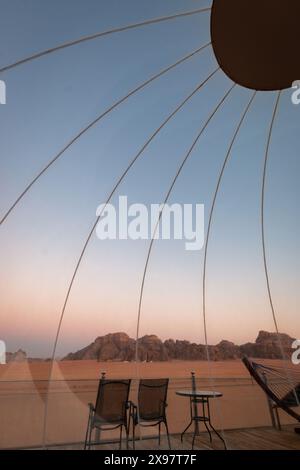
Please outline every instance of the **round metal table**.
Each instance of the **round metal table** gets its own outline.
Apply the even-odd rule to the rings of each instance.
[[[181,391],[176,391],[176,395],[183,397],[186,397],[190,399],[190,422],[181,435],[181,441],[183,441],[183,436],[194,422],[194,431],[192,445],[192,449],[194,448],[194,444],[196,436],[200,435],[199,430],[199,423],[203,422],[209,434],[210,442],[212,442],[212,437],[209,427],[223,443],[225,450],[226,448],[226,444],[223,438],[220,434],[214,427],[211,422],[210,408],[209,399],[219,398],[223,396],[222,392],[213,391],[191,390],[179,390]],[[198,415],[198,404],[202,404],[202,415]]]

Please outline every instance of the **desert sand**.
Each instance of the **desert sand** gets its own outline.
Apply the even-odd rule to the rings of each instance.
[[[78,380],[85,379],[97,380],[104,371],[108,377],[114,378],[159,377],[168,377],[174,379],[187,379],[190,375],[191,371],[195,371],[197,378],[225,378],[229,379],[238,378],[249,378],[249,374],[241,360],[232,360],[216,362],[198,361],[182,361],[154,362],[142,362],[138,363],[132,362],[98,362],[94,360],[86,360],[82,361],[63,361],[53,362],[52,379]],[[51,362],[12,362],[5,365],[0,365],[0,381],[17,381],[48,380],[51,366]],[[293,367],[299,371],[298,367],[280,360],[267,360],[259,359],[258,362],[281,367],[285,364],[289,368]]]

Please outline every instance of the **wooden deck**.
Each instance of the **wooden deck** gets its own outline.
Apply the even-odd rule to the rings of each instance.
[[[300,450],[300,435],[294,432],[294,426],[284,426],[281,432],[269,427],[238,430],[229,430],[224,433],[228,449],[237,450]],[[215,435],[211,445],[207,434],[203,432],[196,440],[194,450],[220,450],[224,448],[222,443]],[[136,445],[136,450],[168,450],[167,441],[164,435],[162,438],[161,447],[158,446],[158,439],[147,439],[137,440]],[[179,435],[172,435],[171,440],[172,450],[191,450],[192,436],[193,435],[189,434],[185,436],[183,443],[181,443]],[[118,450],[118,444],[103,444],[105,445],[95,446],[95,450]],[[52,447],[52,449],[71,450],[75,450],[82,449],[83,444]],[[125,449],[125,443],[123,443],[123,449]],[[132,449],[132,443],[130,443],[130,449]]]

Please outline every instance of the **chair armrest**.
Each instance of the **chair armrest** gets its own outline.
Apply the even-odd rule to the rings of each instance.
[[[129,406],[135,409],[137,409],[137,405],[135,403],[130,400],[129,399],[128,404]]]
[[[137,413],[138,409],[137,406],[134,402],[130,401],[128,402],[129,404],[129,414],[133,419],[134,423],[136,421],[137,417]]]
[[[129,399],[126,403],[125,401],[125,409],[130,409],[132,405],[132,403]]]
[[[162,409],[163,409],[167,408],[168,404],[166,401],[162,401],[160,402],[161,404]]]
[[[92,403],[88,403],[88,405],[90,412],[94,412],[95,410],[94,405]]]

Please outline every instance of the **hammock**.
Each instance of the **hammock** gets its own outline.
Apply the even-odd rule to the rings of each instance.
[[[264,391],[269,399],[273,402],[271,406],[280,408],[283,410],[295,419],[300,422],[300,418],[299,409],[295,410],[296,407],[300,407],[300,372],[291,368],[276,366],[277,367],[256,363],[245,356],[242,360],[251,375],[258,384]]]

